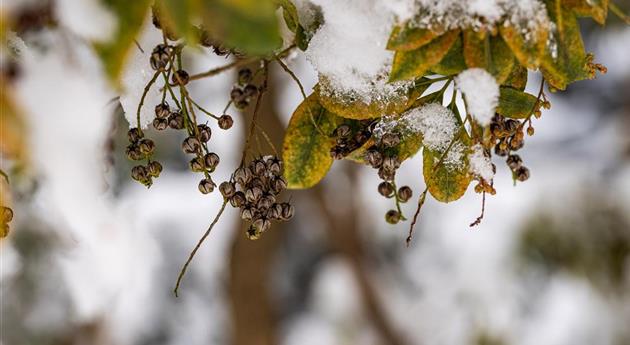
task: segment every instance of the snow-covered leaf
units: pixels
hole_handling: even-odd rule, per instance
[[[415,50],[430,42],[431,41],[440,35],[432,30],[410,26],[408,23],[406,24],[394,27],[387,44],[387,50],[404,51]]]

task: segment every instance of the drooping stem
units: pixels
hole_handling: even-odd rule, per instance
[[[264,70],[263,83],[258,93],[257,97],[254,111],[252,117],[252,122],[249,128],[249,132],[247,136],[244,148],[242,154],[241,161],[239,166],[243,166],[245,161],[246,155],[250,145],[255,131],[256,126],[255,126],[261,103],[263,96],[266,91],[268,84],[268,63],[269,62],[265,61],[264,66]]]
[[[145,87],[138,106],[137,113],[137,127],[140,131],[141,130],[140,119],[140,115],[141,109],[144,103],[146,96],[148,93],[151,87],[155,82],[160,73],[160,71],[156,71],[151,79]]]
[[[422,194],[419,196],[417,208],[413,217],[413,219],[410,225],[408,236],[406,239],[406,244],[408,248],[413,238],[413,236],[414,228],[421,210],[424,204],[426,199],[426,195],[428,191],[428,187],[426,187]]]

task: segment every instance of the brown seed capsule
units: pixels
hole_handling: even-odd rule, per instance
[[[156,161],[152,161],[148,164],[147,168],[148,170],[148,174],[153,177],[159,177],[163,169],[162,165],[158,162]]]
[[[235,88],[232,89],[230,93],[230,97],[233,102],[237,102],[243,100],[245,96],[244,95],[243,90],[240,89],[235,87]]]
[[[275,198],[271,195],[265,195],[257,202],[256,206],[259,210],[264,211],[269,210],[267,209],[271,208],[275,201]]]
[[[137,142],[144,137],[144,133],[138,128],[132,128],[127,132],[128,139],[131,143],[135,143]]]
[[[387,181],[393,181],[395,177],[395,171],[390,171],[385,169],[384,170],[382,166],[378,171],[378,175],[382,180]]]
[[[183,129],[185,125],[185,121],[184,117],[181,113],[177,112],[174,112],[169,116],[168,121],[169,126],[174,129],[179,130]]]
[[[384,147],[388,148],[397,146],[400,142],[400,137],[395,134],[391,133],[387,133],[381,138],[381,142]]]
[[[240,191],[236,191],[230,198],[230,204],[234,207],[240,207],[246,203],[246,199],[244,193]]]
[[[257,187],[253,187],[248,189],[245,191],[245,197],[247,201],[251,203],[255,203],[261,198],[263,194],[263,190],[261,188]]]
[[[260,159],[254,159],[250,164],[250,168],[254,174],[255,175],[261,176],[265,174],[267,168],[265,162],[264,162]]]
[[[404,187],[399,188],[398,193],[398,197],[399,201],[404,203],[411,199],[413,193],[411,188],[407,186],[402,186]]]
[[[157,118],[167,118],[170,114],[170,108],[167,102],[163,102],[155,106],[155,114]]]
[[[398,211],[394,210],[390,210],[386,213],[385,218],[386,222],[390,224],[396,224],[400,221],[401,217],[401,215]]]
[[[214,152],[210,152],[204,156],[204,160],[206,167],[212,171],[217,167],[220,161],[220,160],[219,156],[215,153]]]
[[[261,190],[265,190],[266,188],[265,182],[259,177],[253,177],[249,182],[247,185],[248,188],[257,187],[261,189]]]
[[[166,45],[162,44],[158,44],[153,50],[150,59],[150,64],[153,69],[157,71],[164,71],[170,60],[170,56],[173,50],[171,46]]]
[[[256,240],[260,238],[261,232],[259,231],[252,225],[253,226],[250,226],[246,232],[246,235],[249,240]]]
[[[143,139],[139,142],[138,147],[141,153],[145,155],[150,155],[154,152],[155,148],[155,143],[150,139]]]
[[[282,203],[281,206],[282,206],[281,219],[285,221],[286,221],[290,220],[293,216],[295,212],[294,206],[288,203]]]
[[[254,216],[254,212],[253,208],[249,207],[245,207],[241,209],[240,213],[241,219],[246,221],[250,221],[252,220]]]
[[[201,148],[201,145],[198,139],[194,137],[187,137],[182,143],[182,150],[186,153],[190,154],[200,152]]]
[[[198,135],[199,140],[204,143],[209,141],[212,133],[210,127],[204,124],[199,124],[201,125],[197,125]]]
[[[388,182],[384,181],[385,182],[381,182],[378,186],[378,193],[387,198],[389,198],[393,197],[394,193],[394,188],[392,184]]]
[[[167,118],[155,118],[152,123],[154,128],[157,130],[164,130],[169,127],[169,122]]]
[[[243,92],[244,96],[248,98],[254,97],[258,94],[259,90],[258,89],[255,85],[249,84],[244,87]]]
[[[246,100],[241,100],[236,102],[235,101],[234,105],[237,109],[242,110],[246,108],[249,104],[250,103]]]
[[[240,167],[235,171],[234,176],[235,181],[242,186],[246,185],[252,178],[253,177],[252,173],[250,169],[246,167]]]
[[[227,115],[222,115],[218,120],[218,127],[224,130],[230,129],[233,125],[234,122],[231,116]]]
[[[281,220],[283,207],[282,206],[282,205],[278,203],[274,203],[271,207],[267,212],[267,217],[270,219]]]
[[[244,68],[238,71],[238,82],[240,85],[244,85],[250,82],[252,78],[252,71],[248,68]]]
[[[390,157],[385,157],[383,160],[382,168],[387,171],[395,171],[400,167],[400,163],[396,156],[392,156]]]
[[[236,191],[236,187],[235,186],[232,182],[227,181],[220,183],[219,189],[221,193],[224,198],[229,198],[233,196]]]
[[[337,138],[347,138],[349,137],[351,133],[351,129],[349,125],[344,124],[339,126],[333,131],[333,136]]]
[[[212,192],[213,192],[215,185],[213,181],[211,179],[205,178],[200,181],[198,187],[200,192],[204,194],[208,194]]]
[[[383,162],[383,155],[379,152],[375,150],[368,150],[365,154],[364,158],[367,163],[372,167],[376,169],[377,168],[381,167],[381,166]]]
[[[509,168],[513,171],[515,171],[520,168],[522,164],[522,160],[520,156],[515,154],[511,154],[513,155],[509,155],[506,161],[507,164]]]
[[[205,171],[206,166],[202,157],[194,157],[189,163],[189,167],[192,172],[201,172]]]
[[[523,182],[529,179],[530,175],[530,173],[529,169],[524,166],[519,167],[514,173],[517,180]]]
[[[490,125],[490,129],[491,133],[494,137],[501,138],[505,136],[507,132],[506,132],[504,127],[502,123],[491,123]]]
[[[505,122],[505,130],[510,133],[512,133],[516,131],[520,124],[518,121],[511,119],[507,119]]]
[[[524,146],[524,140],[514,137],[512,138],[511,138],[509,142],[509,146],[511,150],[516,151],[520,149]]]
[[[131,145],[127,146],[125,152],[128,159],[137,161],[140,160],[144,159],[145,155],[141,152],[137,144],[129,144]]]
[[[131,171],[131,175],[134,180],[138,181],[142,181],[148,178],[148,173],[147,169],[144,166],[140,165],[138,166],[134,166]]]
[[[333,159],[338,160],[342,160],[345,156],[343,149],[337,146],[333,147],[332,147],[330,151],[330,155]]]
[[[270,158],[269,156],[265,163],[269,172],[270,172],[274,175],[281,175],[282,171],[282,161],[276,157],[275,156],[271,156]]]
[[[278,194],[283,191],[287,187],[287,183],[285,179],[281,176],[278,176],[278,177],[271,180],[269,184],[269,191],[274,194]]]
[[[533,136],[535,132],[535,129],[534,128],[530,126],[530,127],[527,128],[527,133],[529,136]]]
[[[172,76],[172,82],[177,85],[187,85],[190,79],[190,77],[188,73],[184,70],[179,69]]]
[[[534,113],[534,117],[538,119],[542,116],[542,112],[539,110],[535,110]]]
[[[357,143],[355,144],[357,147],[359,146],[366,142],[366,141],[370,139],[371,135],[371,133],[367,130],[361,130],[354,135],[353,140]]]
[[[0,211],[1,215],[0,216],[2,220],[2,223],[5,224],[11,222],[14,216],[13,211],[11,208],[4,206],[0,206]]]

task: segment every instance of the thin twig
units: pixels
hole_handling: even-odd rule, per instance
[[[148,92],[153,84],[156,80],[160,73],[159,71],[156,71],[153,76],[152,78],[145,87],[138,106],[137,113],[137,126],[139,130],[141,130],[140,121],[140,115],[141,109],[144,103],[144,101]]]
[[[617,16],[623,21],[627,24],[630,25],[630,16],[626,15],[617,5],[611,2],[609,4],[609,9]]]
[[[228,200],[225,198],[219,211],[210,225],[202,237],[201,237],[196,245],[190,253],[188,258],[182,267],[179,274],[175,287],[173,291],[176,297],[178,297],[178,290],[182,280],[186,272],[189,265],[199,249],[202,244],[209,235],[214,226],[215,226],[220,218],[226,207]]]
[[[307,97],[304,88],[302,84],[295,74],[289,68],[278,56],[275,56],[275,59],[285,72],[289,74],[291,77],[297,84],[304,99],[308,98]]]
[[[471,222],[470,227],[474,227],[479,225],[484,217],[485,209],[486,192],[484,191],[483,190],[482,197],[482,208],[480,216],[472,223]]]
[[[145,52],[139,43],[135,38],[134,41],[134,42],[137,47],[140,51],[140,52],[144,54]]]
[[[410,225],[408,236],[406,239],[406,244],[408,248],[412,240],[413,236],[414,227],[416,223],[421,209],[424,204],[426,199],[426,195],[428,191],[428,185],[420,196],[418,200],[418,205]]]
[[[257,117],[260,107],[263,96],[267,88],[268,81],[268,77],[267,62],[265,62],[264,69],[264,78],[263,83],[259,92],[257,96],[255,107],[252,118],[252,123],[250,126],[248,136],[247,136],[241,159],[240,166],[244,166],[243,165],[245,161],[246,155],[248,149],[255,130],[255,125]]]
[[[189,98],[189,101],[201,111],[207,115],[217,120],[219,119],[219,117],[213,114],[202,107],[193,100],[191,99],[193,98]]]

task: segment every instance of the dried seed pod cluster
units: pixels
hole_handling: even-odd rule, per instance
[[[241,217],[244,221],[251,222],[246,234],[249,239],[257,239],[270,228],[272,221],[286,221],[292,218],[294,213],[294,208],[289,202],[278,202],[277,197],[287,186],[287,182],[282,175],[283,165],[282,161],[275,156],[265,156],[254,159],[247,166],[242,166],[235,171],[231,181],[224,182],[218,187],[220,191],[233,207],[239,208]]]
[[[344,158],[348,155],[362,146],[372,137],[373,121],[369,120],[365,121],[361,121],[358,128],[353,128],[347,124],[343,124],[339,126],[333,131],[332,136],[336,141],[335,146],[331,148],[330,154],[332,158],[339,160]]]
[[[253,75],[252,71],[248,68],[244,68],[239,71],[237,84],[232,89],[230,93],[230,98],[233,103],[237,109],[244,109],[249,105],[251,100],[257,96],[260,91],[256,85],[252,84]]]
[[[2,221],[2,225],[0,229],[0,238],[6,237],[8,234],[10,230],[9,223],[12,221],[13,217],[13,211],[11,208],[4,206],[0,206],[0,217]]]
[[[144,137],[144,132],[138,128],[131,128],[127,134],[130,143],[126,148],[126,155],[131,160],[138,161],[147,160],[147,165],[137,165],[132,168],[131,173],[132,178],[137,181],[148,187],[152,186],[153,178],[158,178],[162,170],[162,165],[158,162],[151,159],[152,156],[155,150],[155,143],[150,139]]]

